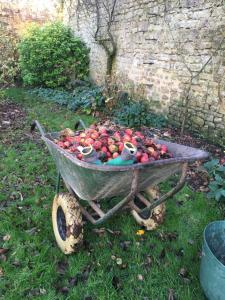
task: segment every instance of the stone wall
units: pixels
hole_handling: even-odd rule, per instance
[[[193,130],[198,130],[213,139],[225,142],[225,25],[225,8],[224,1],[212,0],[117,0],[112,27],[112,33],[117,45],[117,54],[113,66],[113,78],[120,86],[136,95],[138,98],[143,97],[149,100],[151,107],[169,116],[171,120],[178,124],[182,123],[186,110],[187,120],[187,126]],[[91,47],[91,76],[98,82],[103,82],[105,78],[106,66],[106,53],[93,36],[96,29],[96,11],[90,6],[91,1],[83,0],[87,5],[83,9],[79,9],[77,0],[65,1],[64,14],[65,23],[70,24],[76,34],[80,36]],[[100,0],[100,4],[108,4],[110,0]],[[101,24],[100,29],[104,28],[105,24]],[[100,17],[105,17],[102,11]],[[83,2],[80,0],[79,5]]]
[[[57,15],[58,11],[58,0],[0,0],[0,22],[1,24],[11,28],[16,29],[18,33],[24,30],[27,25],[32,22],[36,22],[41,24],[47,21],[50,21],[55,19]]]

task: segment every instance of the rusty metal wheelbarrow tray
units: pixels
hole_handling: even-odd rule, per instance
[[[88,218],[92,223],[96,224],[100,223],[131,201],[136,195],[140,196],[140,192],[151,186],[154,186],[162,182],[175,173],[181,173],[180,179],[175,187],[170,191],[159,199],[153,204],[147,206],[144,210],[150,210],[160,204],[173,195],[182,188],[185,182],[185,178],[187,169],[187,163],[199,160],[203,160],[207,158],[209,154],[202,150],[162,140],[156,140],[157,143],[166,145],[171,153],[175,156],[172,158],[146,163],[138,163],[127,166],[114,166],[98,165],[85,162],[78,159],[72,154],[58,146],[53,140],[59,137],[59,132],[45,133],[40,125],[36,120],[36,123],[42,135],[42,139],[46,144],[56,164],[58,170],[68,190],[73,193],[81,199],[88,201],[91,206],[99,213],[99,209],[93,204],[98,201],[116,196],[124,196],[125,198],[106,214],[100,212],[100,219],[96,222],[89,215]],[[87,212],[81,211],[85,214]]]

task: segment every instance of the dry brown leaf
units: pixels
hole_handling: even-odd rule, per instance
[[[10,249],[4,248],[0,248],[0,255],[3,254],[7,253],[9,250]]]

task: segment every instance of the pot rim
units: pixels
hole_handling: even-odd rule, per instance
[[[225,220],[218,220],[216,221],[211,222],[206,226],[205,226],[203,234],[204,243],[206,246],[206,247],[212,255],[213,259],[215,259],[223,269],[225,269],[225,265],[218,259],[212,251],[208,244],[207,240],[206,239],[206,232],[207,228],[208,228],[214,224],[217,223],[223,223],[224,225],[224,230],[225,228]]]

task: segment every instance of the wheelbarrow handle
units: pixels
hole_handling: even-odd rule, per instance
[[[81,118],[80,120],[75,123],[74,128],[76,131],[79,127],[80,126],[84,129],[88,128],[87,127]]]
[[[36,127],[37,127],[43,137],[45,134],[45,132],[43,128],[37,120],[35,120],[31,125],[31,133],[34,131]]]

